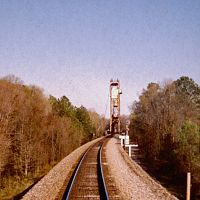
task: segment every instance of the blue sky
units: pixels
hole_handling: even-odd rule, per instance
[[[112,77],[120,80],[123,93],[121,97],[121,114],[129,114],[128,106],[134,101],[149,82],[161,82],[167,79],[176,79],[183,75],[191,77],[200,85],[200,0],[182,0],[150,0],[146,1],[130,0],[37,0],[19,0],[0,0],[0,77],[10,74],[20,77],[27,84],[35,84],[44,89],[46,95],[51,94],[57,97],[65,95],[77,106],[83,105],[88,108],[94,108],[99,114],[105,114],[108,94],[109,81]],[[107,117],[109,113],[107,109]]]

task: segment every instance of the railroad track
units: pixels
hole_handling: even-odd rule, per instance
[[[72,200],[83,199],[90,199],[97,200],[101,199],[105,200],[112,199],[120,199],[118,194],[117,193],[117,189],[114,187],[113,189],[113,184],[111,184],[111,176],[108,175],[108,172],[106,168],[105,171],[105,175],[103,168],[106,163],[105,162],[105,157],[102,156],[102,151],[105,141],[109,139],[105,139],[98,142],[87,150],[82,157],[79,162],[75,169],[69,182],[62,198],[64,200],[68,199]],[[102,163],[102,157],[103,158],[103,162],[105,163]],[[108,183],[107,185],[105,184]]]

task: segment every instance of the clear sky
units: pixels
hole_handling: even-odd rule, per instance
[[[109,80],[116,77],[120,80],[123,93],[121,97],[121,108],[122,114],[129,114],[128,106],[134,101],[149,82],[160,82],[167,79],[176,79],[183,75],[191,77],[200,85],[200,0],[194,0],[145,0],[31,0],[0,0],[0,77],[10,74],[18,76],[27,84],[34,84],[43,88],[46,95],[51,94],[57,97],[65,95],[77,106],[83,105],[88,108],[94,108],[99,114],[104,114],[108,97]]]

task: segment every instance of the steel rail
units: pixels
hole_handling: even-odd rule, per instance
[[[109,200],[109,198],[106,185],[104,177],[103,169],[102,164],[102,154],[103,144],[101,144],[98,155],[100,172],[99,178],[100,178],[102,183],[103,189],[101,189],[102,191],[102,195],[101,199]]]
[[[85,157],[89,151],[93,146],[89,147],[91,148],[88,148],[81,158],[76,167],[69,182],[65,192],[63,196],[62,200],[69,200],[69,196],[71,191],[77,175],[81,166],[82,163]]]

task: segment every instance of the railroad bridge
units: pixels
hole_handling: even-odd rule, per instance
[[[70,199],[74,200],[91,199],[97,200],[101,199],[120,200],[126,200],[130,199],[141,200],[154,200],[177,199],[175,196],[171,195],[168,191],[145,172],[133,159],[134,149],[132,149],[132,155],[129,150],[129,156],[126,152],[126,147],[130,147],[129,139],[127,143],[126,136],[128,136],[128,126],[125,135],[120,137],[120,96],[122,93],[119,80],[110,80],[110,134],[91,141],[78,148],[61,161],[28,192],[24,195],[22,199],[27,200],[33,199],[44,200],[59,200]],[[126,140],[121,143],[120,138]]]

